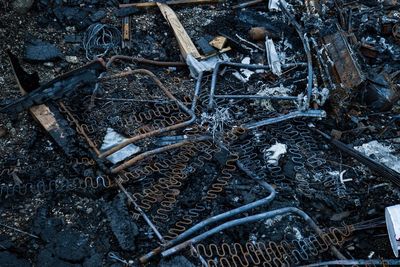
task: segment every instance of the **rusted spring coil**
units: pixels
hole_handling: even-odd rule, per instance
[[[186,168],[186,163],[190,160],[190,156],[195,153],[192,147],[192,143],[188,143],[188,146],[183,147],[183,150],[179,152],[177,156],[174,157],[174,161],[170,168],[178,167],[178,172],[172,170],[167,178],[162,178],[158,179],[157,183],[153,185],[149,188],[145,188],[142,193],[135,193],[134,196],[141,201],[140,205],[143,209],[148,210],[152,208],[154,203],[160,202],[160,197],[163,196],[163,192],[169,190],[175,192],[182,185],[182,181],[187,177],[181,173],[180,170]]]
[[[276,193],[273,187],[264,181],[250,170],[245,167],[241,162],[236,160],[235,162],[242,171],[252,179],[259,183],[269,194],[269,195],[261,199],[221,214],[214,216],[199,223],[182,233],[172,240],[162,246],[165,248],[172,247],[192,235],[196,232],[202,229],[211,224],[230,218],[234,216],[242,213],[256,208],[260,206],[269,204],[275,197]],[[159,247],[139,259],[142,263],[146,262],[152,257],[158,254],[163,248]],[[199,207],[196,205],[197,209],[191,212],[192,214],[195,212],[200,211],[205,210],[203,206]],[[185,225],[178,225],[181,227],[176,230],[185,229]],[[216,196],[214,192],[212,192],[212,197]],[[207,200],[211,199],[206,197]]]
[[[267,243],[261,242],[248,242],[243,245],[239,243],[230,244],[226,243],[219,245],[213,243],[206,245],[201,244],[195,245],[199,254],[209,259],[209,266],[276,266],[274,267],[299,265],[302,261],[309,260],[311,256],[316,256],[327,251],[332,244],[341,246],[353,232],[353,226],[345,226],[345,232],[337,228],[331,228],[322,235],[308,237],[301,240],[294,240],[290,242],[284,241],[277,243],[272,241]]]
[[[108,188],[113,185],[111,181],[108,177],[99,176],[98,178],[86,177],[84,179],[78,178],[57,180],[52,180],[48,182],[44,181],[40,181],[36,183],[27,183],[20,185],[11,185],[13,186],[1,185],[0,188],[0,197],[7,197],[15,195],[19,195],[23,196],[29,194],[33,194],[33,195],[41,193],[61,192],[72,191],[80,189],[84,189],[91,188],[95,189],[102,188]]]
[[[210,200],[214,199],[210,193],[215,194],[217,192],[207,192],[206,196],[203,197],[201,203],[196,203],[194,208],[189,209],[187,214],[183,216],[181,220],[175,223],[175,226],[168,230],[168,235],[165,236],[166,239],[171,240],[177,237],[180,233],[184,232],[187,228],[187,226],[191,225],[195,219],[199,217],[205,209],[204,204]],[[244,133],[240,128],[238,129],[234,129],[227,133],[224,137],[226,143],[230,144],[237,140],[238,136]],[[226,180],[231,178],[231,174],[226,171],[224,177],[221,177],[220,180],[223,178]],[[219,186],[221,190],[217,190],[222,192],[221,182],[219,180]],[[216,145],[216,149],[220,152],[221,147]],[[230,170],[234,171],[237,168],[230,166]],[[232,159],[236,160],[238,156],[234,155]],[[223,181],[222,185],[223,187],[225,183]],[[204,128],[200,128],[200,130],[204,130]],[[209,154],[212,155],[211,151]],[[213,151],[216,152],[218,151]]]
[[[158,86],[169,98],[177,103],[177,105],[191,117],[191,119],[185,122],[150,132],[130,138],[120,144],[109,150],[100,154],[99,157],[102,158],[106,157],[115,152],[134,142],[170,131],[171,131],[186,127],[193,123],[196,117],[194,113],[189,109],[170,92],[153,73],[147,70],[143,69],[139,69],[135,70],[129,71],[101,78],[103,80],[109,80],[111,79],[125,77],[136,74],[141,74],[149,76]],[[124,165],[125,168],[129,166]],[[120,170],[121,166],[118,170]]]

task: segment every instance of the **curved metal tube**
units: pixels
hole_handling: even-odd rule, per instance
[[[160,61],[145,59],[146,58],[133,57],[122,55],[117,55],[113,56],[107,61],[106,66],[107,69],[110,68],[114,61],[120,60],[127,61],[139,62],[140,63],[154,65],[162,67],[185,67],[188,65],[184,62],[168,62]]]
[[[306,221],[307,224],[319,235],[323,234],[322,230],[321,230],[308,214],[297,208],[293,207],[287,207],[280,209],[262,213],[242,218],[229,221],[210,230],[205,232],[182,243],[178,245],[164,251],[160,254],[164,257],[170,256],[178,252],[211,236],[229,228],[241,225],[255,222],[275,217],[281,215],[281,216],[291,214],[297,215]],[[337,258],[342,259],[346,259],[332,244],[330,248],[332,252]]]
[[[307,95],[307,102],[309,108],[312,93],[313,81],[313,68],[311,51],[309,41],[307,36],[303,31],[303,30],[301,26],[293,17],[282,3],[280,0],[278,3],[279,6],[288,18],[295,28],[303,44],[304,50],[306,52],[307,60],[308,74]]]

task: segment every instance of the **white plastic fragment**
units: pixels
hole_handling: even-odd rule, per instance
[[[236,71],[233,74],[236,78],[245,83],[246,82],[248,82],[251,76],[254,72],[250,70],[246,69],[240,69],[240,72]],[[250,57],[246,57],[240,62],[243,64],[250,64]]]
[[[398,256],[399,258],[400,242],[400,204],[392,206],[386,207],[385,212],[385,216],[388,233],[393,252],[397,258]]]
[[[113,129],[111,128],[107,128],[107,132],[104,138],[103,143],[100,149],[103,152],[110,149],[126,140],[126,138],[118,133]],[[115,164],[137,153],[141,150],[140,147],[136,146],[132,144],[130,144],[125,147],[115,152],[106,158],[108,160]]]
[[[272,165],[277,166],[279,162],[279,160],[283,155],[287,153],[287,148],[286,144],[284,144],[276,142],[276,144],[272,145],[270,148],[263,151],[266,159],[269,164],[274,164]]]
[[[222,54],[218,56],[213,56],[206,59],[200,61],[195,58],[190,54],[186,57],[186,62],[188,66],[190,71],[190,75],[194,78],[197,79],[198,76],[200,72],[212,71],[215,67],[218,62],[223,61],[230,61],[230,59],[226,54]]]
[[[272,73],[273,73],[278,76],[282,75],[282,72],[280,59],[275,46],[272,39],[270,39],[267,37],[265,42],[266,52],[268,63],[271,69]]]

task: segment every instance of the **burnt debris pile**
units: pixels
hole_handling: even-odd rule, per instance
[[[400,230],[400,16],[398,1],[290,0],[223,1],[219,0],[176,0],[159,2],[76,0],[0,0],[0,149],[0,266],[376,266],[399,266]]]

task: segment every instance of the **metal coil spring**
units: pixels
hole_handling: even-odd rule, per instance
[[[170,103],[163,105],[155,104],[153,108],[145,111],[141,111],[132,115],[131,118],[137,123],[142,123],[145,121],[149,121],[155,118],[160,117],[167,116],[174,111],[174,112],[179,111],[179,107],[174,103]]]
[[[236,155],[230,154],[230,158],[227,160],[226,165],[221,172],[224,175],[218,178],[217,177],[217,182],[211,185],[205,196],[200,201],[196,203],[194,208],[187,210],[185,215],[170,228],[167,233],[164,237],[167,240],[171,240],[175,238],[180,234],[186,230],[195,221],[202,215],[204,216],[204,212],[206,209],[206,204],[215,199],[219,193],[223,191],[224,187],[228,184],[228,181],[232,178],[232,174],[236,169],[236,161],[240,158]],[[229,132],[224,136],[225,144],[231,144],[235,142],[239,137],[246,132],[242,129],[238,128],[239,129],[234,129]]]
[[[344,231],[338,228],[330,228],[328,232],[318,236],[314,235],[310,237],[299,240],[294,240],[290,242],[284,241],[277,243],[272,241],[268,243],[260,242],[248,242],[243,245],[239,243],[230,244],[226,243],[219,245],[212,243],[207,245],[199,244],[196,247],[198,253],[208,260],[208,266],[271,266],[290,266],[297,265],[311,258],[327,251],[330,245],[342,245],[355,229],[351,226],[345,226]]]
[[[221,172],[222,174],[221,176],[217,178],[217,182],[213,183],[210,187],[210,188],[207,192],[205,199],[210,201],[211,200],[215,199],[219,193],[223,191],[223,190],[228,184],[229,180],[231,180],[232,176],[232,172],[233,172],[237,169],[236,166],[236,161],[240,158],[236,155],[230,155],[231,158],[227,160],[226,164],[222,170]]]
[[[188,175],[187,170],[188,166],[186,163],[193,158],[193,154],[192,157],[187,157],[185,162],[176,165],[176,167],[171,170],[169,177],[172,177],[172,179],[164,181],[161,179],[159,179],[159,183],[160,187],[163,184],[168,193],[165,193],[165,198],[161,202],[161,207],[156,211],[156,215],[153,216],[153,221],[161,225],[165,223],[167,217],[168,219],[169,214],[177,200],[176,198],[180,193],[179,189],[183,186],[182,182],[187,179]],[[206,160],[212,159],[212,154],[210,148],[212,147],[212,143],[208,141],[193,144],[192,149],[198,152],[207,153],[205,154],[209,156],[201,157],[198,154],[193,163],[194,166],[200,166],[204,165]],[[172,185],[168,183],[177,182]]]
[[[8,197],[18,195],[23,196],[29,194],[33,194],[59,192],[74,191],[79,189],[82,190],[90,188],[94,189],[103,188],[108,188],[112,186],[112,183],[108,176],[100,176],[96,178],[86,177],[83,179],[79,178],[65,179],[65,178],[57,180],[47,181],[41,181],[33,183],[32,182],[19,185],[14,185],[10,186],[6,185],[0,185],[0,197]]]
[[[149,188],[145,188],[141,193],[137,193],[133,194],[140,200],[140,205],[142,209],[149,210],[152,208],[153,204],[159,202],[164,190],[168,190],[177,189],[182,186],[181,180],[183,180],[188,176],[179,171],[175,170],[175,174],[173,169],[182,170],[186,167],[186,163],[190,160],[191,156],[195,154],[195,151],[190,147],[183,147],[179,152],[173,159],[179,159],[177,163],[172,165],[171,172],[165,174],[167,178],[160,178],[155,185]],[[191,147],[194,144],[190,144]]]

